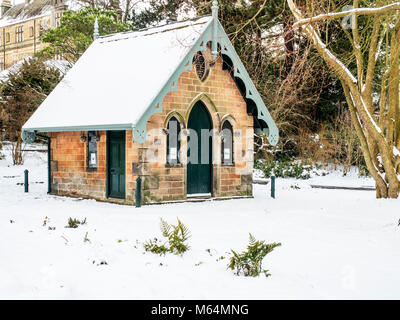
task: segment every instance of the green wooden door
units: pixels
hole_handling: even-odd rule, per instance
[[[108,192],[108,197],[121,198],[125,198],[125,131],[109,131],[107,135],[107,157],[108,163],[107,170]]]
[[[212,139],[208,134],[212,128],[212,123],[211,118],[206,108],[203,103],[199,101],[193,107],[189,117],[188,125],[188,129],[191,129],[188,139],[188,147],[187,182],[187,194],[211,193],[212,189]],[[198,142],[197,144],[192,140],[196,138]],[[201,130],[205,130],[203,135]]]

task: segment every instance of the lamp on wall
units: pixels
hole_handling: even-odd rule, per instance
[[[86,142],[87,141],[87,137],[85,133],[83,131],[81,134],[80,141],[82,142]]]

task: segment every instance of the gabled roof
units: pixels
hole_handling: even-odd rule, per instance
[[[145,142],[147,121],[153,113],[161,112],[163,99],[168,92],[177,90],[178,77],[186,70],[191,70],[195,53],[206,49],[207,42],[216,39],[220,45],[222,54],[229,56],[234,65],[233,76],[241,79],[246,86],[244,95],[246,100],[251,99],[257,107],[260,120],[268,126],[270,144],[276,144],[278,140],[278,131],[263,102],[218,20],[210,16],[138,31],[127,32],[98,38],[91,45],[65,77],[36,111],[23,127],[23,136],[26,141],[33,135],[28,132],[41,132],[85,130],[133,130],[134,140],[141,143]]]
[[[120,33],[95,40],[61,82],[46,99],[24,126],[25,129],[46,130],[52,130],[56,128],[77,127],[112,127],[131,128],[135,124],[178,66],[195,41],[210,21],[210,16],[192,21],[172,24],[140,31]]]

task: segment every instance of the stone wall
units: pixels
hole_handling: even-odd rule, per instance
[[[94,170],[89,168],[87,164],[87,141],[81,141],[81,136],[87,136],[87,132],[59,132],[50,134],[51,140],[51,154],[52,194],[67,195],[92,198],[102,200],[106,200],[106,131],[99,131],[100,140],[98,143],[98,168]]]

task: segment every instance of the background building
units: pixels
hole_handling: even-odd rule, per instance
[[[29,1],[13,6],[10,0],[2,0],[0,7],[0,71],[8,68],[17,62],[27,57],[32,56],[43,48],[44,44],[40,41],[40,37],[44,30],[55,27],[59,24],[63,11],[68,8],[65,0],[37,0]]]

